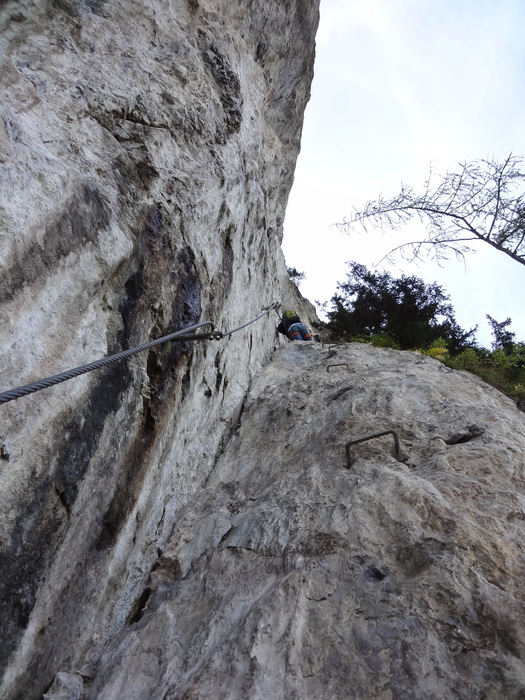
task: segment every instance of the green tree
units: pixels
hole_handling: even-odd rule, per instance
[[[467,370],[479,376],[485,381],[498,389],[517,402],[518,407],[525,412],[525,342],[514,342],[515,334],[506,328],[512,323],[510,317],[501,323],[487,315],[494,340],[492,344],[492,351],[479,347],[467,349],[452,358],[444,358],[444,362],[452,368]]]
[[[516,334],[506,329],[512,322],[510,317],[502,322],[498,322],[488,314],[485,314],[491,327],[491,332],[493,336],[494,340],[492,344],[493,351],[500,350],[507,354],[512,352],[515,336]]]
[[[337,285],[337,291],[330,301],[331,308],[325,310],[328,320],[324,326],[334,340],[373,339],[392,340],[392,345],[401,349],[427,349],[443,338],[451,355],[473,344],[473,338],[476,328],[469,331],[462,330],[457,323],[448,297],[437,283],[427,284],[416,276],[393,278],[388,272],[374,273],[361,264],[350,262],[347,280]]]
[[[357,210],[351,218],[336,225],[347,232],[359,224],[365,227],[368,222],[377,227],[397,230],[415,217],[427,226],[427,236],[422,240],[406,243],[392,250],[387,257],[399,252],[408,259],[422,259],[429,256],[440,261],[454,254],[461,258],[473,249],[468,244],[473,241],[482,241],[525,266],[525,183],[524,160],[511,154],[502,163],[492,160],[477,160],[461,163],[459,172],[447,172],[443,177],[432,172],[420,193],[416,193],[411,186],[402,185],[400,193],[392,198],[381,197],[369,201],[362,210]]]

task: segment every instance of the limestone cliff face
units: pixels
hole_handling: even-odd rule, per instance
[[[275,314],[221,341],[166,345],[112,367],[0,406],[0,523],[1,697],[10,700],[137,700],[289,698],[520,698],[525,696],[524,628],[525,417],[508,399],[467,373],[453,372],[427,357],[357,345],[336,349],[275,339]],[[280,247],[282,220],[299,146],[302,118],[309,91],[318,8],[315,0],[247,0],[0,0],[1,83],[0,118],[0,323],[2,391],[204,320],[214,320],[222,331],[240,325],[277,299],[308,317],[313,311],[288,282]],[[348,469],[344,447],[350,439],[392,429],[399,435],[401,454],[394,454],[391,433],[351,447]]]
[[[467,373],[454,372],[426,356],[353,344],[335,354],[318,346],[297,343],[278,351],[273,361],[255,379],[245,404],[240,427],[208,479],[181,513],[149,577],[135,614],[107,645],[85,698],[107,699],[128,697],[164,699],[187,698],[397,698],[522,698],[525,693],[525,553],[523,531],[525,512],[525,418],[510,400]],[[349,470],[344,446],[352,439],[388,430],[398,433],[401,453],[395,456],[392,434],[351,446]]]
[[[310,90],[318,9],[316,0],[251,1],[207,0],[1,0],[0,5],[0,267],[0,389],[5,390],[149,340],[203,320],[213,320],[223,331],[239,325],[275,301],[298,307],[307,318],[313,308],[297,296],[287,277],[280,245],[283,217],[299,146],[303,114]],[[0,426],[0,522],[1,698],[39,698],[60,671],[92,663],[108,640],[127,623],[180,508],[207,477],[230,435],[253,374],[266,362],[275,345],[275,314],[225,340],[201,345],[173,344],[2,407]]]

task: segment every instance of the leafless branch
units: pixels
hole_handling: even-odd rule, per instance
[[[423,241],[406,243],[390,251],[387,258],[398,252],[405,256],[408,249],[412,250],[413,260],[429,256],[441,261],[451,254],[464,259],[465,253],[472,251],[463,245],[466,240],[481,240],[525,266],[525,173],[523,169],[523,158],[510,155],[502,162],[483,160],[461,163],[459,173],[448,172],[443,176],[436,176],[431,167],[429,176],[424,185],[422,194],[416,194],[412,187],[402,183],[400,193],[391,199],[381,195],[375,200],[369,200],[361,210],[355,209],[351,218],[335,225],[345,232],[351,232],[358,223],[367,232],[367,224],[380,229],[398,230],[416,216],[427,227],[428,237]],[[437,185],[432,184],[439,177]]]

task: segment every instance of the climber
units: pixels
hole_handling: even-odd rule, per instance
[[[312,336],[307,327],[302,323],[300,318],[296,312],[292,310],[287,310],[283,312],[280,323],[277,327],[277,331],[282,334],[287,336],[291,340],[313,341]]]

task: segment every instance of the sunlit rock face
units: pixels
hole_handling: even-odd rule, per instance
[[[5,390],[209,319],[223,331],[240,325],[277,300],[312,319],[312,308],[289,283],[280,246],[284,213],[300,142],[303,115],[312,76],[318,1],[294,0],[232,3],[226,0],[4,0],[0,2],[0,269],[0,389]],[[275,340],[276,314],[222,341],[165,345],[109,369],[90,374],[1,407],[0,446],[1,645],[2,698],[40,698],[54,681],[65,689],[78,685],[77,669],[94,668],[105,644],[134,618],[136,603],[181,509],[207,477],[234,429],[250,381],[282,340]]]
[[[454,372],[426,356],[354,344],[334,352],[302,342],[283,348],[251,384],[239,427],[201,491],[189,502],[169,535],[129,620],[105,649],[86,698],[193,698],[521,698],[525,693],[525,557],[523,534],[525,507],[525,419],[511,401],[470,374]],[[399,438],[399,453],[390,434],[350,446],[348,461],[345,446],[353,439],[392,429]]]

